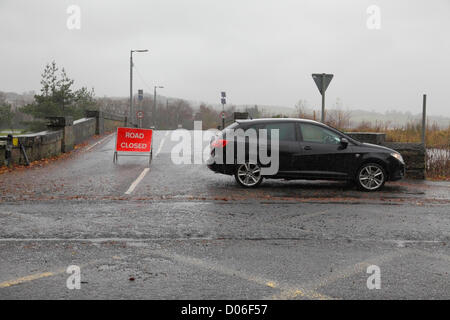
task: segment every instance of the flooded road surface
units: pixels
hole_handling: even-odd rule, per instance
[[[157,131],[154,135],[154,157],[149,169],[146,157],[120,157],[117,164],[113,164],[114,135],[99,139],[61,159],[38,167],[0,174],[0,299],[12,298],[41,299],[57,298],[72,299],[88,298],[187,299],[334,299],[450,298],[450,183],[406,180],[387,183],[382,192],[364,193],[345,183],[325,181],[289,181],[267,180],[256,190],[248,190],[237,186],[232,177],[211,173],[204,164],[173,164],[171,152],[178,142],[171,140],[172,131]],[[81,271],[81,289],[67,289],[67,268],[71,265],[79,266]],[[367,267],[377,265],[381,273],[381,289],[367,288]]]

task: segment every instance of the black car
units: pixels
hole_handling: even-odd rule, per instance
[[[238,120],[220,132],[211,142],[211,155],[207,163],[208,167],[213,171],[234,176],[237,182],[244,187],[256,187],[262,182],[263,178],[277,179],[346,180],[355,182],[361,190],[370,191],[375,191],[380,189],[386,181],[393,181],[403,178],[405,171],[405,166],[402,156],[396,151],[382,146],[359,142],[336,129],[315,121],[303,119],[256,119],[254,120]],[[269,149],[264,151],[271,155],[270,133],[272,129],[278,129],[279,141],[279,161],[278,172],[266,176],[261,169],[269,165],[263,165],[259,157],[250,157],[250,153],[254,152],[250,145],[255,139],[247,136],[240,140],[234,137],[239,128],[243,133],[252,128],[257,133],[256,142],[258,153],[262,146],[260,133],[267,134],[265,138],[268,142],[262,147]],[[238,144],[244,145],[245,154],[244,158],[237,156]],[[229,158],[225,159],[227,153]],[[230,148],[232,142],[234,146]]]

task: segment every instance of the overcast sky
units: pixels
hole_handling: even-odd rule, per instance
[[[97,96],[129,96],[129,49],[150,49],[149,53],[135,54],[135,89],[141,88],[148,93],[154,84],[166,86],[160,91],[163,95],[211,103],[219,103],[220,90],[226,91],[229,103],[292,106],[300,99],[306,99],[312,107],[320,107],[320,96],[311,77],[312,73],[331,73],[335,75],[327,91],[327,106],[332,107],[339,97],[346,108],[382,111],[394,109],[416,113],[421,111],[422,93],[428,93],[429,113],[450,116],[450,0],[380,0],[376,1],[356,0],[349,1],[323,0],[300,1],[274,0],[151,0],[147,1],[81,0],[0,0],[0,91],[20,92],[40,89],[40,75],[46,63],[54,60],[66,70],[79,86],[95,87]],[[66,12],[69,5],[77,5],[81,10],[81,29],[68,30],[66,23],[70,15]],[[367,21],[376,16],[367,13],[367,7],[377,5],[380,9],[380,29],[368,29]]]

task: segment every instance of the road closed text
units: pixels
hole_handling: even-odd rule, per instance
[[[147,144],[143,143],[134,143],[122,142],[120,145],[121,148],[126,149],[147,149]]]
[[[127,128],[118,128],[117,132],[116,151],[123,152],[150,152],[151,148],[152,130],[147,129]]]

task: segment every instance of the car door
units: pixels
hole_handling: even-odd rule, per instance
[[[349,174],[349,169],[353,160],[352,146],[349,144],[345,147],[340,143],[341,135],[334,131],[328,129],[322,126],[311,123],[299,123],[300,143],[300,152],[295,155],[294,166],[302,176],[314,178],[346,178]]]
[[[278,130],[279,136],[279,151],[278,155],[279,159],[279,167],[278,174],[283,175],[287,172],[295,170],[294,166],[293,157],[294,153],[298,152],[298,144],[296,128],[294,122],[273,122],[267,123],[264,127],[267,131],[268,137],[268,141],[267,145],[269,152],[270,156],[273,157],[272,152],[270,148],[272,141],[273,134],[272,130]]]

